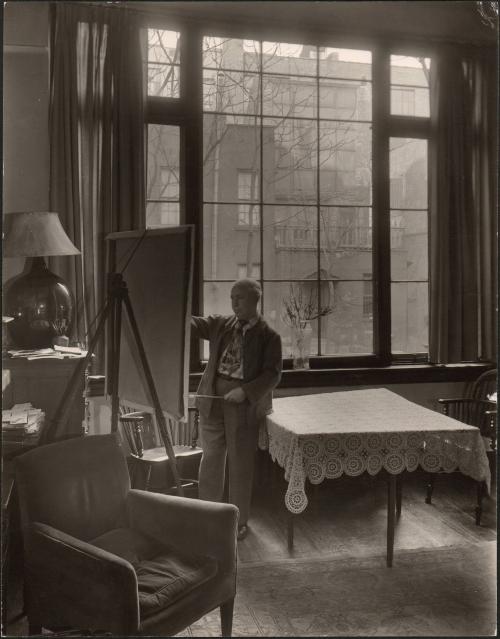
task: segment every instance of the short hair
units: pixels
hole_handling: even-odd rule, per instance
[[[259,301],[262,295],[262,291],[261,286],[259,282],[253,279],[249,278],[243,278],[236,281],[233,285],[232,290],[236,287],[240,287],[244,288],[251,294],[255,297],[256,301]]]

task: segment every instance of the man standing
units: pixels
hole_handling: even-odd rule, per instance
[[[272,410],[272,391],[280,381],[282,366],[281,338],[264,320],[259,314],[257,308],[261,295],[261,287],[254,279],[240,279],[231,288],[231,302],[234,315],[228,316],[215,315],[206,317],[192,317],[192,326],[196,335],[209,341],[209,359],[198,389],[198,395],[216,396],[216,399],[197,397],[197,406],[200,412],[201,440],[203,451],[199,474],[199,498],[219,502],[223,497],[226,455],[228,459],[229,475],[229,501],[237,506],[240,512],[238,539],[246,537],[252,489],[254,461],[260,424]]]

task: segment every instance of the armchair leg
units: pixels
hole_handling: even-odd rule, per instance
[[[234,598],[227,601],[220,606],[221,628],[221,637],[231,637],[232,635],[233,612],[234,606]]]

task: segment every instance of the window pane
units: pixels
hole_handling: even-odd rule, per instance
[[[420,87],[429,87],[429,80],[430,66],[431,62],[430,58],[405,56],[395,55],[391,55],[391,84],[415,86]]]
[[[147,162],[146,224],[149,226],[163,224],[180,224],[179,205],[180,196],[179,181],[180,159],[180,127],[165,125],[153,125],[148,125]]]
[[[148,201],[146,209],[146,227],[161,226],[165,226],[180,225],[180,215],[179,202],[154,202]]]
[[[180,89],[179,80],[180,74],[179,70],[180,58],[180,33],[173,31],[154,29],[148,29],[147,77],[148,79],[148,95],[175,98],[180,97]]]
[[[315,78],[307,78],[296,76],[285,76],[269,75],[265,74],[263,78],[263,111],[265,115],[271,115],[283,117],[315,117],[317,109],[317,86]]]
[[[260,168],[260,129],[256,118],[240,116],[219,116],[208,114],[204,115],[204,201],[217,201],[236,202],[238,198],[238,172],[242,170],[253,171],[258,175]]]
[[[390,205],[392,209],[428,209],[428,194],[427,141],[418,139],[396,138],[390,138]]]
[[[260,85],[259,76],[255,74],[210,70],[203,71],[203,110],[239,114],[254,114],[260,112]]]
[[[321,249],[320,258],[322,279],[364,279],[364,274],[372,272],[372,222],[371,209],[367,207],[322,207],[321,212]]]
[[[316,75],[317,69],[317,47],[309,45],[272,42],[262,42],[262,69],[264,73],[277,73],[299,75]]]
[[[319,47],[319,70],[320,76],[351,79],[360,79],[371,80],[371,61],[372,57],[370,51],[347,49],[328,47]]]
[[[349,120],[371,120],[372,116],[372,86],[370,82],[334,81],[323,80],[320,84],[320,118],[340,119]]]
[[[317,164],[317,129],[315,120],[284,120],[264,118],[264,198],[265,202],[286,201],[293,203],[309,203],[316,198],[316,171],[312,170]]]
[[[369,302],[369,284],[365,281],[329,281],[322,284],[329,287],[329,298],[324,299],[322,290],[322,306],[332,310],[321,319],[322,333],[322,355],[328,355],[369,354],[373,352],[373,320]]]
[[[203,237],[204,275],[204,280],[228,279],[233,281],[237,279],[240,264],[246,264],[250,273],[256,264],[260,264],[260,219],[253,214],[258,211],[258,205],[245,205],[253,209],[249,214],[246,220],[246,225],[241,223],[240,212],[237,205],[205,204],[204,209]]]
[[[205,282],[203,288],[203,315],[206,316],[214,314],[231,315],[232,313],[230,294],[233,282]],[[202,348],[202,358],[208,361],[209,353],[209,344],[208,340],[201,340]]]
[[[392,353],[426,353],[429,349],[428,324],[428,283],[414,283],[395,283],[391,284],[392,330]]]
[[[415,280],[428,280],[428,220],[427,211],[410,211],[392,210],[390,214],[391,238],[391,279],[408,281]]]
[[[427,89],[393,86],[391,89],[391,115],[397,115],[410,116],[429,117],[430,113],[429,96],[429,90]]]
[[[264,227],[263,227],[265,275],[266,280],[271,279],[307,278],[317,273],[317,211],[315,207],[295,206],[265,206],[264,211]]]
[[[367,205],[371,204],[371,125],[367,124],[339,122],[320,122],[320,196],[323,204],[363,204]]]
[[[224,38],[211,36],[205,36],[203,39],[203,67],[219,69],[231,69],[243,71],[255,71],[259,70],[260,62],[260,42],[252,40]]]
[[[429,117],[430,112],[429,97],[429,83],[430,59],[413,57],[391,55],[391,114],[424,117]]]

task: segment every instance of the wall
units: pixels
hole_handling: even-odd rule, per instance
[[[48,79],[49,75],[48,42],[48,2],[7,2],[4,7],[3,108],[3,149],[4,167],[3,190],[3,213],[27,210],[48,210],[49,170],[48,107],[49,98]],[[2,283],[22,271],[25,260],[21,258],[10,258],[3,261]]]

